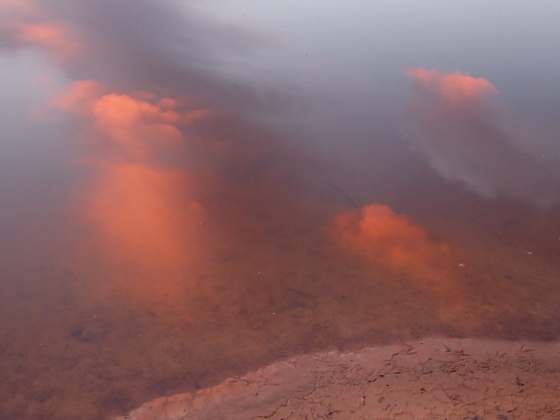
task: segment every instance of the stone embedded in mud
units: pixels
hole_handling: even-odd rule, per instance
[[[86,343],[97,343],[104,339],[108,335],[115,329],[110,323],[100,320],[94,320],[94,321],[84,325],[77,326],[71,330],[71,335],[79,341]]]

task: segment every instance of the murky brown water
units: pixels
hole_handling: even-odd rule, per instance
[[[454,9],[434,1],[406,12],[396,2],[354,2],[349,6],[301,4],[263,6],[254,1],[163,5],[147,0],[132,2],[8,1],[0,5],[1,61],[3,67],[0,130],[0,419],[99,419],[123,413],[155,397],[206,387],[288,356],[326,349],[349,349],[427,336],[557,339],[560,333],[560,148],[558,141],[556,65],[560,57],[552,45],[556,28],[550,17],[556,5],[497,7],[489,11],[479,3]],[[541,23],[524,30],[524,43],[517,43],[515,55],[506,48],[516,42],[521,17]],[[547,59],[538,79],[533,78],[536,58]]]

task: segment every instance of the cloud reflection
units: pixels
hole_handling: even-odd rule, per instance
[[[43,46],[49,48],[57,49],[69,54],[78,49],[79,45],[75,40],[73,34],[66,28],[52,24],[48,24],[24,22],[15,22],[11,25],[15,41],[16,40],[24,44]]]
[[[130,293],[180,295],[174,285],[188,283],[187,272],[211,241],[213,252],[231,245],[229,241],[247,242],[258,240],[270,225],[251,216],[256,214],[267,220],[274,217],[286,218],[287,210],[297,202],[298,191],[292,187],[287,194],[283,183],[303,166],[288,168],[276,164],[285,151],[278,141],[280,132],[261,129],[261,117],[277,116],[279,109],[288,103],[282,94],[242,85],[216,73],[220,52],[234,48],[237,54],[249,51],[251,46],[242,30],[201,18],[194,9],[179,2],[129,1],[68,2],[63,0],[4,3],[6,13],[0,16],[0,31],[4,36],[3,50],[26,51],[50,59],[43,62],[44,67],[57,67],[71,87],[53,100],[54,109],[67,111],[51,122],[68,144],[81,177],[89,175],[89,179],[78,178],[75,191],[67,191],[71,205],[82,209],[86,220],[96,228],[97,240],[93,247],[109,258],[116,269],[107,278],[118,272]],[[201,221],[210,211],[215,218],[211,234],[197,236]]]
[[[146,92],[139,93],[134,96],[113,92],[107,87],[95,81],[81,81],[73,84],[70,90],[56,99],[60,107],[77,114],[83,119],[81,132],[89,143],[95,145],[91,156],[84,159],[94,168],[93,180],[83,193],[87,216],[91,222],[97,225],[105,239],[111,259],[130,276],[134,283],[132,288],[148,294],[165,291],[184,271],[194,248],[191,232],[198,224],[203,212],[202,206],[186,195],[189,190],[190,176],[184,169],[170,166],[157,160],[163,149],[188,141],[177,127],[182,124],[187,125],[199,118],[204,118],[209,112],[205,110],[181,111],[179,102],[170,98],[158,98]]]
[[[0,16],[0,33],[3,39],[2,48],[13,50],[34,47],[41,47],[72,80],[83,80],[90,79],[135,90],[144,90],[147,86],[174,92],[175,96],[185,96],[211,107],[228,107],[237,111],[268,112],[286,104],[289,100],[279,93],[274,94],[258,92],[250,87],[231,81],[217,74],[222,58],[234,51],[242,55],[249,54],[258,39],[239,28],[216,22],[200,13],[195,7],[174,1],[162,3],[150,0],[127,0],[116,2],[109,0],[68,2],[63,0],[42,0],[44,1],[10,2],[1,6],[3,10]]]
[[[360,209],[339,214],[333,224],[333,236],[342,248],[351,255],[361,256],[372,268],[390,271],[395,275],[404,277],[410,289],[424,292],[432,296],[438,309],[438,315],[442,321],[470,328],[473,321],[464,319],[469,307],[468,294],[461,284],[458,270],[462,269],[460,265],[460,252],[444,242],[433,238],[421,225],[407,216],[395,213],[391,208],[385,205],[375,203],[367,205]]]
[[[373,263],[404,274],[436,290],[447,290],[453,282],[449,271],[454,255],[450,247],[443,242],[437,241],[431,238],[425,229],[406,216],[397,214],[389,207],[381,204],[370,204],[357,211],[346,212],[338,216],[335,221],[336,231],[341,243],[351,250],[364,256]]]
[[[406,74],[414,78],[417,83],[428,92],[432,92],[448,100],[456,102],[467,101],[473,101],[488,93],[498,93],[494,85],[485,79],[472,77],[467,74],[460,72],[456,72],[445,74],[420,68],[415,68],[407,70]]]
[[[463,182],[484,197],[508,196],[514,198],[528,200],[544,208],[558,202],[558,191],[560,186],[558,165],[549,161],[537,147],[533,150],[521,145],[534,144],[512,121],[517,119],[512,115],[506,118],[508,111],[494,99],[498,91],[494,85],[485,79],[478,78],[459,72],[445,74],[437,70],[409,69],[406,73],[414,79],[412,95],[407,112],[413,132],[412,137],[413,145],[419,148],[428,158],[433,167],[446,178]],[[529,135],[539,135],[535,132]]]
[[[0,20],[0,33],[4,41],[4,46],[16,49],[24,47],[36,47],[42,49],[59,61],[63,61],[78,53],[82,46],[79,40],[79,33],[69,25],[54,18],[39,3],[30,1],[7,1],[0,8],[1,15]]]

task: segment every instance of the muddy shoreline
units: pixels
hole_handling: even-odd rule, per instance
[[[268,366],[240,377],[229,379],[217,386],[190,393],[179,394],[150,401],[125,416],[114,419],[155,420],[218,419],[303,419],[310,418],[349,419],[419,419],[467,418],[472,419],[551,419],[560,417],[560,342],[504,341],[481,339],[457,339],[431,338],[387,346],[367,348],[354,352],[323,352],[294,357]]]

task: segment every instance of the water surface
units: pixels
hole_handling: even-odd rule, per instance
[[[24,419],[97,419],[123,413],[154,397],[199,389],[292,355],[328,349],[349,349],[429,336],[554,340],[560,335],[560,158],[557,67],[559,62],[556,3],[484,2],[320,2],[196,1],[192,2],[120,1],[7,1],[1,5],[0,185],[0,417]]]

